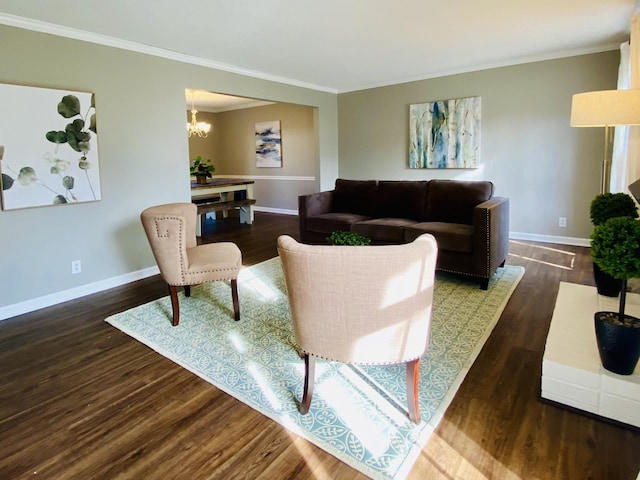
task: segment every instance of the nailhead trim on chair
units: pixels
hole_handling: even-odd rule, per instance
[[[180,222],[181,227],[179,230],[179,245],[182,252],[184,241],[182,233],[184,229],[183,221],[182,217],[178,216],[164,216],[162,217],[156,217],[155,222],[156,234],[158,238],[168,238],[168,234],[162,235],[160,233],[159,225],[159,221],[168,220],[176,220]],[[183,257],[181,254],[180,259],[181,267],[181,271],[184,272],[185,268]],[[182,284],[175,286],[180,286],[184,285],[188,283],[184,277],[184,273],[182,276]]]
[[[380,365],[390,365],[403,364],[420,358],[422,357],[418,357],[410,359],[394,362],[388,362],[380,363],[382,362],[371,363],[357,362],[353,362],[354,365],[371,365],[375,366]],[[309,352],[303,351],[305,350],[300,350],[301,353],[311,355],[319,359],[335,362],[344,363],[340,360],[338,360],[324,356],[319,355]]]

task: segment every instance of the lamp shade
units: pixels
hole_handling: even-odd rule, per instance
[[[611,90],[588,92],[573,95],[570,125],[574,127],[599,127],[629,125],[640,125],[640,89],[631,89],[627,90]]]

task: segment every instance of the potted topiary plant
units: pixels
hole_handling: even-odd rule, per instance
[[[604,369],[626,376],[632,374],[640,356],[640,319],[625,314],[627,279],[640,277],[640,222],[629,216],[612,218],[597,226],[591,237],[591,253],[594,260],[603,271],[622,281],[622,285],[618,312],[596,312],[594,317],[596,336],[600,356]]]
[[[612,218],[628,216],[626,217],[637,218],[638,216],[637,206],[631,196],[625,193],[604,193],[596,196],[593,200],[590,207],[590,217],[595,228]],[[612,297],[616,297],[620,293],[622,284],[620,279],[612,277],[602,270],[595,260],[593,264],[594,278],[597,289],[599,294]]]
[[[357,233],[349,231],[334,231],[327,239],[328,243],[332,245],[339,245],[362,246],[371,245],[371,240]]]
[[[212,172],[216,170],[210,159],[205,160],[199,155],[193,159],[190,169],[190,174],[196,177],[198,184],[207,184],[207,178],[212,178]]]

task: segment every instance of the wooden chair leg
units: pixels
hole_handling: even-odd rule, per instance
[[[185,285],[184,288],[185,295],[186,297],[190,297],[191,295],[191,286],[189,285]]]
[[[409,419],[415,423],[419,423],[421,419],[418,398],[419,370],[419,359],[407,362],[406,367],[407,398]]]
[[[312,398],[315,373],[315,357],[306,353],[304,354],[305,368],[305,373],[303,397],[299,409],[300,414],[305,415],[309,410]]]
[[[172,325],[176,327],[179,323],[180,314],[179,311],[179,307],[177,287],[169,284],[169,289],[172,307],[173,314]]]
[[[233,304],[235,321],[239,321],[240,319],[240,314],[239,299],[238,294],[237,279],[231,279],[231,288]]]

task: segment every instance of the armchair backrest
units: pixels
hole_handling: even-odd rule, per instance
[[[187,253],[187,249],[197,246],[195,230],[197,215],[197,205],[190,203],[176,203],[151,207],[141,212],[141,219],[144,229],[160,271],[162,278],[170,285],[184,285],[184,273],[189,265]]]
[[[373,364],[401,363],[416,359],[424,353],[428,340],[432,307],[437,247],[434,237],[425,233],[411,243],[399,245],[371,246],[324,246],[300,244],[289,236],[278,237],[278,249],[284,272],[296,340],[303,351],[317,357],[348,363]]]

